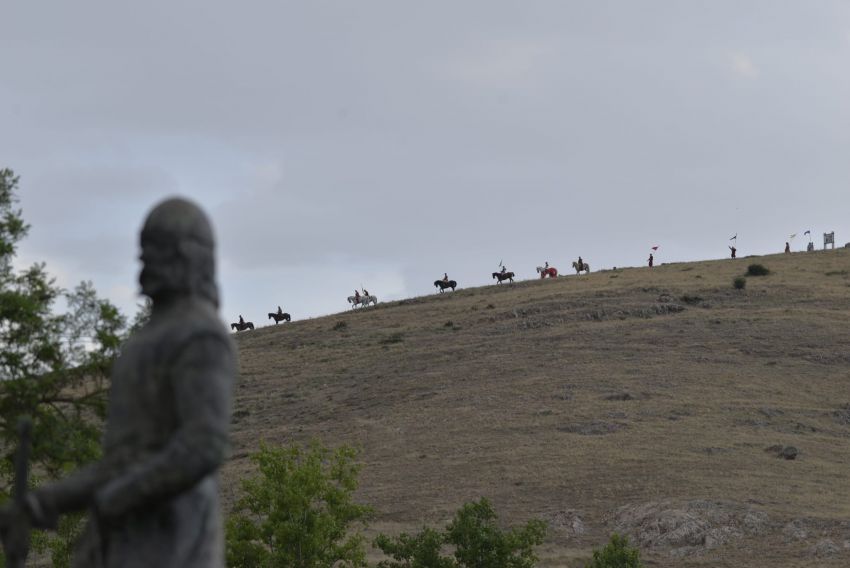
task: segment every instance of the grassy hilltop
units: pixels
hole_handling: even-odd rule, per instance
[[[519,523],[535,516],[551,522],[547,543],[541,548],[542,566],[578,566],[615,531],[628,533],[651,566],[846,566],[850,561],[850,249],[673,264],[466,289],[238,334],[242,370],[233,423],[234,455],[223,472],[227,501],[232,500],[238,479],[252,467],[247,457],[262,440],[279,444],[318,437],[328,445],[353,444],[362,447],[361,499],[379,512],[372,529],[391,533],[444,523],[462,503],[486,495],[506,522]],[[771,270],[770,275],[748,278],[745,290],[734,290],[731,282],[755,262]],[[795,460],[777,457],[789,445],[799,450]]]

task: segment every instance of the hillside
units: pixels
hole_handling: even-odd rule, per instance
[[[364,466],[359,498],[379,511],[373,530],[392,532],[445,522],[461,503],[486,495],[506,521],[519,522],[538,516],[551,522],[549,537],[541,552],[543,566],[577,566],[616,529],[641,543],[649,566],[847,566],[850,558],[850,249],[617,270],[437,294],[236,335],[242,366],[233,427],[234,454],[224,471],[225,500],[232,501],[238,478],[252,467],[247,457],[262,439],[277,444],[319,438],[328,444],[359,444]],[[755,261],[770,268],[770,276],[749,278],[745,290],[733,290],[732,280]],[[798,449],[796,460],[783,459],[776,454],[787,445]]]

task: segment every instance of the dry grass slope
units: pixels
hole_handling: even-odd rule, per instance
[[[233,424],[234,454],[224,471],[228,503],[260,440],[281,444],[316,437],[331,445],[346,443],[361,446],[364,465],[360,498],[380,512],[373,529],[394,532],[445,522],[461,503],[486,495],[509,523],[540,516],[552,523],[547,544],[542,548],[543,566],[577,566],[615,530],[624,531],[642,545],[650,566],[847,566],[850,559],[850,251],[838,250],[630,269],[461,290],[237,335],[242,367]],[[770,276],[749,279],[745,290],[733,290],[731,281],[755,261],[770,268]],[[776,457],[786,445],[799,449],[794,461]]]

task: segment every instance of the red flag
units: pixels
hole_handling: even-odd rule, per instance
[[[655,251],[660,247],[658,246],[655,246],[651,247],[652,250]]]

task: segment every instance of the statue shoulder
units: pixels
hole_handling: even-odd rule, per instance
[[[236,351],[234,342],[214,308],[201,304],[189,304],[169,314],[164,339],[169,347],[168,351],[174,356],[178,355],[189,344],[193,341],[202,338],[213,338],[221,343],[223,348],[234,356]]]

